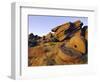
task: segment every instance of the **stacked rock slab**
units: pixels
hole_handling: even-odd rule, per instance
[[[71,22],[66,23],[59,26],[58,26],[52,29],[52,32],[54,32],[54,34],[59,41],[62,41],[68,37],[71,36],[71,34],[74,34],[75,32],[78,31],[82,25],[82,22],[79,20],[74,22],[74,23],[71,23]],[[73,33],[74,32],[74,33]]]

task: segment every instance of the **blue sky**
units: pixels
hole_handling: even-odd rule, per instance
[[[67,22],[73,22],[77,20],[81,20],[82,21],[84,25],[88,25],[88,18],[86,17],[79,17],[65,16],[40,16],[36,15],[38,16],[33,15],[29,15],[31,16],[28,16],[28,20],[29,24],[28,23],[29,33],[33,33],[35,35],[43,36],[44,35],[51,31],[51,29],[57,26]]]

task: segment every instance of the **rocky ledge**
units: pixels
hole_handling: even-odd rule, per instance
[[[84,26],[84,24],[79,20],[76,21],[72,23],[73,22],[68,22],[60,25],[50,30],[52,31],[50,32],[46,35],[41,37],[37,35],[35,35],[32,33],[29,34],[28,39],[28,65],[31,66],[42,66],[55,65],[59,65],[76,64],[84,64],[88,63],[87,59],[88,53],[87,49],[88,47],[88,26]]]

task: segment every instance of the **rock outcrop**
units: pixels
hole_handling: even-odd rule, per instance
[[[79,20],[76,21],[72,23],[72,22],[65,23],[54,28],[46,35],[42,37],[41,37],[37,35],[31,34],[33,33],[29,34],[28,43],[28,65],[31,66],[42,66],[55,65],[59,65],[76,64],[85,64],[89,61],[87,61],[88,52],[87,48],[88,50],[88,26],[84,26],[84,24]]]

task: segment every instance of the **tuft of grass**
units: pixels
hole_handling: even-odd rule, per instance
[[[52,42],[48,43],[52,46],[52,45],[56,45],[58,43],[56,42]]]

